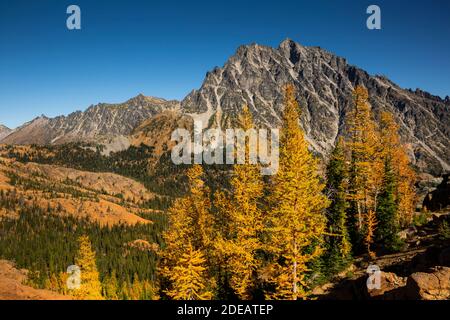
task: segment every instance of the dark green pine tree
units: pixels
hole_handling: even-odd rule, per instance
[[[385,250],[392,252],[398,251],[401,247],[402,243],[398,236],[399,226],[397,219],[397,212],[398,208],[395,197],[396,183],[395,177],[390,159],[386,157],[384,167],[384,173],[382,189],[378,199],[377,210],[376,209],[377,219],[376,240]]]
[[[347,227],[347,213],[346,211],[349,206],[346,198],[348,174],[348,170],[345,160],[344,140],[340,138],[330,158],[327,168],[327,185],[326,190],[328,196],[332,203],[327,210],[328,226],[328,232],[331,234],[327,236],[327,244],[328,250],[324,257],[326,266],[330,273],[336,273],[346,267],[351,260],[351,244]]]

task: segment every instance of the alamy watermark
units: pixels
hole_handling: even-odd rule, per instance
[[[381,271],[378,265],[369,265],[366,271],[369,275],[368,279],[367,279],[366,283],[368,290],[381,289]]]
[[[194,121],[193,141],[189,130],[179,128],[172,132],[171,140],[179,143],[172,150],[171,156],[173,163],[177,165],[182,164],[245,164],[246,162],[250,164],[261,164],[261,175],[272,175],[277,173],[279,165],[279,129],[250,129],[245,131],[242,129],[226,129],[225,131],[215,128],[208,129],[203,132],[203,123],[200,121]]]
[[[377,5],[371,5],[367,7],[366,13],[371,15],[366,19],[366,25],[369,30],[380,30],[381,28],[381,10],[379,6]]]
[[[366,19],[366,25],[369,30],[381,30],[381,8],[377,5],[371,5],[366,8],[366,13],[371,15]],[[81,8],[77,5],[71,5],[67,7],[66,13],[71,15],[66,19],[66,25],[69,30],[81,30]]]
[[[75,5],[71,5],[67,7],[66,13],[71,15],[67,18],[66,23],[66,25],[69,30],[80,30],[81,28],[81,10],[79,6]]]
[[[75,290],[80,289],[81,283],[81,270],[79,266],[75,265],[70,265],[67,269],[67,274],[69,275],[66,281],[67,288],[70,290]]]

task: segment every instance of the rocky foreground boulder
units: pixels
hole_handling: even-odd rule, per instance
[[[407,282],[407,278],[398,276],[394,273],[388,272],[381,272],[381,282],[380,280],[381,287],[377,289],[377,288],[371,290],[367,289],[367,293],[370,298],[378,298],[383,297],[384,299],[388,298],[391,299],[402,298],[402,293],[397,290],[399,288],[403,288]]]
[[[377,289],[367,290],[367,295],[369,299],[396,300],[408,299],[409,300],[445,300],[450,299],[450,268],[439,266],[430,270],[430,272],[417,272],[412,274],[408,277],[402,277],[398,276],[394,273],[388,272],[381,272],[381,287]]]
[[[415,273],[408,277],[407,283],[405,289],[405,294],[408,299],[433,300],[445,300],[450,299],[450,268],[446,267],[434,267],[431,273],[419,272]]]

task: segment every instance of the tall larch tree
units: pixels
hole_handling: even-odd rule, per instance
[[[187,250],[191,250],[201,253],[201,259],[197,259],[195,267],[203,267],[206,271],[201,273],[209,287],[204,290],[213,290],[215,283],[213,275],[213,271],[215,267],[213,247],[214,245],[214,218],[211,213],[210,191],[203,181],[203,168],[199,165],[194,165],[188,170],[187,175],[189,180],[190,190],[189,195],[184,198],[177,199],[169,211],[169,228],[163,235],[165,242],[165,246],[161,256],[161,265],[159,269],[163,277],[169,281],[169,287],[166,291],[169,296],[173,297],[183,295],[183,293],[176,291],[183,287],[173,281],[177,280],[172,275],[175,269],[185,262],[185,254]],[[205,296],[197,292],[199,297]],[[189,266],[195,264],[186,264]]]
[[[349,194],[350,206],[349,211],[352,216],[351,230],[352,242],[360,248],[365,247],[370,255],[372,255],[370,243],[371,244],[373,240],[374,229],[376,225],[375,214],[378,196],[381,187],[383,162],[380,156],[380,139],[379,134],[368,100],[368,90],[362,86],[357,86],[353,92],[354,102],[354,106],[347,116],[347,127],[349,135],[349,139],[347,143],[350,152],[349,187]]]
[[[347,227],[348,223],[347,214],[348,202],[347,198],[348,178],[348,171],[345,153],[345,143],[343,138],[339,138],[335,148],[330,157],[326,172],[327,180],[326,189],[326,193],[331,202],[327,210],[327,222],[329,235],[327,237],[327,252],[325,255],[326,265],[329,272],[338,272],[349,263],[351,256],[351,244]]]
[[[399,127],[391,113],[382,111],[380,119],[380,133],[381,137],[383,158],[389,162],[389,168],[392,172],[395,179],[394,193],[394,197],[397,207],[395,218],[398,225],[402,227],[408,226],[412,221],[413,214],[415,210],[416,198],[415,182],[416,178],[414,170],[411,168],[409,158],[406,151],[406,145],[402,144],[398,133]]]
[[[326,220],[324,212],[329,203],[327,199],[322,193],[324,186],[320,181],[317,172],[318,168],[316,160],[308,149],[308,144],[299,123],[299,106],[295,97],[295,88],[291,85],[286,85],[283,118],[280,141],[280,157],[278,173],[274,176],[270,192],[271,209],[268,213],[269,223],[267,230],[269,238],[266,248],[272,255],[271,264],[269,268],[275,291],[268,294],[268,298],[294,300],[304,298],[308,295],[309,287],[308,282],[309,264],[323,253],[323,235],[326,230]]]
[[[95,252],[93,250],[88,236],[82,236],[78,239],[79,245],[79,249],[75,260],[75,264],[80,268],[81,272],[81,285],[79,289],[73,290],[73,294],[77,299],[84,300],[99,300],[103,299],[102,294],[102,288],[96,264]]]
[[[244,147],[246,151],[245,164],[238,164],[234,165],[232,175],[230,181],[231,191],[224,196],[215,198],[220,201],[226,201],[228,205],[219,203],[217,207],[228,210],[228,212],[220,212],[227,216],[227,222],[228,226],[227,233],[222,238],[218,240],[216,246],[219,252],[224,258],[231,288],[232,288],[240,299],[252,299],[252,291],[255,286],[255,278],[260,262],[257,256],[258,250],[262,248],[261,237],[264,225],[260,201],[263,195],[263,189],[264,187],[259,166],[249,163],[249,141],[242,141],[245,145]],[[248,108],[246,106],[239,118],[239,126],[245,131],[254,128],[252,116]]]

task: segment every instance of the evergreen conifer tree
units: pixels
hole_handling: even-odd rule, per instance
[[[325,255],[327,272],[338,272],[349,263],[351,256],[351,244],[347,227],[348,223],[347,214],[348,202],[347,198],[348,178],[348,170],[345,157],[345,148],[343,139],[339,138],[336,146],[330,157],[326,172],[327,178],[326,192],[331,202],[327,210],[327,219],[329,236],[327,238],[327,251]]]

